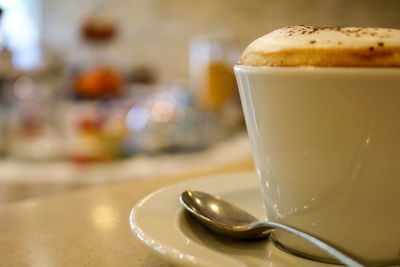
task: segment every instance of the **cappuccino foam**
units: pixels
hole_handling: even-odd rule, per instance
[[[301,26],[291,26],[278,29],[267,34],[254,41],[246,48],[241,57],[237,65],[256,66],[320,66],[324,67],[335,66],[345,66],[349,67],[353,66],[400,67],[400,29],[352,27],[323,27]]]

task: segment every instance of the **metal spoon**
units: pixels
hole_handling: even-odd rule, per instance
[[[326,242],[309,234],[289,226],[278,223],[265,221],[260,221],[252,215],[230,203],[212,195],[203,192],[188,190],[181,194],[180,201],[185,208],[196,218],[203,224],[210,229],[223,235],[237,239],[255,239],[265,237],[274,230],[277,229],[291,233],[311,243],[333,256],[339,261],[346,265],[356,267],[367,266],[348,253],[345,253]]]

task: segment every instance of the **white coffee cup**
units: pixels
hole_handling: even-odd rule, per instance
[[[369,263],[400,263],[400,68],[370,67],[292,67],[250,66],[236,65],[234,68],[253,152],[256,169],[258,174],[268,220],[288,224],[325,240]],[[331,260],[327,254],[289,234],[277,231],[273,235],[274,240],[289,251],[316,259]]]

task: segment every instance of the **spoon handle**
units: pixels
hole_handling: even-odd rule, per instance
[[[320,248],[329,254],[333,256],[342,263],[348,266],[359,267],[363,267],[367,265],[360,263],[360,261],[355,259],[355,257],[351,256],[347,253],[342,252],[338,249],[324,241],[321,240],[311,235],[292,227],[272,222],[259,222],[260,226],[282,230],[293,234],[311,243]]]

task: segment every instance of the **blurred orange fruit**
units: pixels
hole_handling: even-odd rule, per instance
[[[110,68],[98,68],[96,69],[90,69],[83,72],[77,77],[75,86],[76,94],[81,97],[93,99],[100,98],[116,97],[120,95],[121,91],[122,84],[122,80],[119,74],[114,70]]]

